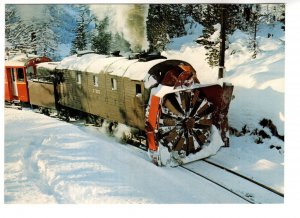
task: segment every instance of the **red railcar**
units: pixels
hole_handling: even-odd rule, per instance
[[[10,101],[29,102],[29,96],[27,80],[27,76],[34,76],[36,73],[36,64],[43,62],[48,62],[52,60],[46,57],[40,57],[36,55],[22,54],[18,54],[9,59],[5,61],[5,101],[12,102]]]

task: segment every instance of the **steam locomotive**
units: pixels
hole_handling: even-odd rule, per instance
[[[194,160],[203,158],[217,151],[220,146],[229,146],[228,131],[228,122],[227,115],[232,94],[233,88],[231,84],[223,84],[201,85],[194,69],[190,64],[182,60],[172,60],[158,54],[138,54],[130,58],[123,57],[118,54],[110,55],[100,55],[90,51],[86,51],[67,57],[59,62],[51,62],[43,59],[33,67],[33,72],[25,78],[31,105],[36,105],[45,109],[56,109],[59,117],[67,120],[71,117],[79,114],[87,116],[100,124],[104,119],[114,123],[122,123],[140,130],[145,136],[147,143],[148,153],[152,161],[158,165],[180,165]],[[9,75],[8,68],[5,73]],[[10,91],[8,86],[6,93]]]

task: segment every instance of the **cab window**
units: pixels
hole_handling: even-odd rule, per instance
[[[17,75],[18,81],[24,81],[24,73],[23,68],[17,68]]]

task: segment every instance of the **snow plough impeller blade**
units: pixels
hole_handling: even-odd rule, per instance
[[[159,144],[167,148],[169,152],[173,154],[176,160],[176,156],[180,158],[187,156],[192,153],[195,153],[201,150],[203,145],[209,142],[210,134],[210,128],[212,124],[212,115],[213,107],[212,103],[208,102],[202,92],[198,89],[192,89],[165,95],[162,100],[161,111],[159,121],[159,125],[157,137]]]
[[[208,157],[215,154],[221,146],[229,147],[229,132],[227,115],[233,91],[233,86],[224,82],[223,86],[216,84],[181,90],[174,90],[162,96],[153,95],[151,98],[148,113],[146,124],[146,130],[149,155],[153,162],[158,165],[169,165],[174,166],[190,162],[191,161]]]

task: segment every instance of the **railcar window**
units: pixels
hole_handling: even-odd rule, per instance
[[[117,83],[116,79],[111,78],[113,79],[111,79],[112,90],[117,90]]]
[[[76,80],[77,84],[81,84],[81,75],[82,74],[78,73],[76,75]]]
[[[17,68],[17,75],[18,81],[24,81],[24,75],[23,68]]]
[[[141,85],[140,84],[136,84],[136,94],[142,94]]]
[[[94,75],[93,78],[93,83],[95,87],[98,87],[99,86],[98,81],[98,77]]]
[[[33,78],[37,75],[34,75],[34,71],[33,66],[31,66],[27,68],[26,71],[26,75],[28,79],[35,79]],[[39,69],[37,69],[37,72],[39,72]]]

